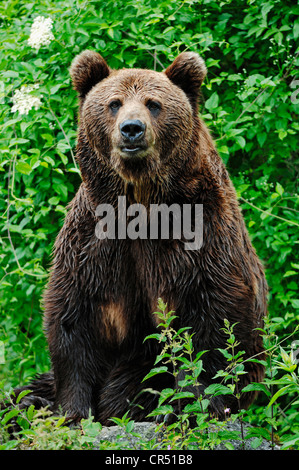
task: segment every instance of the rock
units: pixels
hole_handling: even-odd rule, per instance
[[[96,439],[96,445],[99,448],[105,448],[110,449],[110,444],[112,449],[125,450],[125,449],[138,450],[144,450],[161,449],[172,450],[173,440],[166,441],[167,436],[155,423],[147,422],[135,422],[133,429],[126,431],[124,427],[119,426],[103,427],[99,435]],[[217,428],[213,425],[209,430],[215,433],[215,438],[217,435],[217,431],[221,431],[221,442],[217,441],[217,438],[213,440],[214,445],[204,447],[205,450],[213,449],[214,450],[272,450],[271,442],[263,438],[258,441],[256,437],[251,437],[246,440],[246,433],[254,428],[246,423],[243,425],[244,429],[244,448],[241,438],[239,440],[237,435],[241,436],[241,427],[239,422],[227,422],[223,428]],[[279,450],[279,446],[275,445],[274,450]],[[103,441],[109,442],[109,447]],[[198,450],[202,449],[199,445]],[[179,449],[178,445],[175,449]]]
[[[130,432],[126,432],[126,430],[120,426],[103,427],[99,435],[96,439],[96,442],[100,443],[100,441],[107,441],[112,444],[117,444],[117,449],[133,449],[138,450],[145,449],[148,444],[152,441],[153,446],[157,445],[159,440],[159,433],[156,432],[157,424],[150,422],[138,422],[134,423],[134,428]]]

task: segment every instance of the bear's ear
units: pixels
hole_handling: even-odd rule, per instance
[[[105,61],[100,54],[96,52],[87,50],[77,56],[73,61],[70,69],[70,73],[72,80],[74,88],[79,92],[80,98],[84,98],[86,94],[90,91],[92,87],[105,78],[109,75],[110,69]]]
[[[184,91],[189,99],[194,110],[197,112],[199,93],[200,87],[207,73],[207,71],[204,60],[197,54],[193,52],[182,52],[165,71],[166,76],[176,85]]]

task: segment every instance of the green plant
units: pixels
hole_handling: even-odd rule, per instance
[[[269,287],[269,313],[272,331],[280,341],[292,334],[299,321],[298,276],[299,272],[298,249],[299,202],[298,191],[298,113],[299,109],[296,80],[299,64],[299,7],[291,0],[224,0],[220,2],[208,0],[190,0],[166,2],[151,0],[126,1],[74,0],[59,1],[45,0],[15,1],[5,0],[0,3],[0,28],[3,47],[0,52],[0,173],[0,210],[1,214],[0,243],[0,338],[1,350],[0,379],[6,392],[13,386],[25,383],[37,372],[45,372],[49,367],[48,353],[42,330],[42,293],[46,284],[53,243],[62,223],[68,201],[72,198],[81,180],[75,159],[77,98],[71,85],[68,70],[75,55],[87,48],[97,50],[108,60],[111,67],[145,67],[162,71],[182,50],[194,50],[202,55],[207,64],[208,75],[202,87],[201,114],[216,140],[218,151],[225,162],[235,185],[247,227],[258,254],[264,263]],[[283,412],[277,414],[277,434],[286,433],[290,440],[296,436],[298,415],[289,387],[277,399]],[[53,19],[53,40],[36,50],[28,42],[33,22],[39,16]],[[40,85],[31,92],[36,104],[26,115],[13,111],[13,98],[23,85]],[[256,424],[258,417],[264,416],[266,395],[262,393],[246,419]],[[273,395],[288,383],[273,384]],[[274,381],[289,374],[277,369]],[[279,411],[276,400],[268,410],[271,420],[271,409]]]
[[[115,423],[123,433],[122,436],[120,432],[121,439],[119,443],[114,443],[115,447],[123,450],[126,449],[132,449],[136,450],[140,449],[145,450],[155,449],[158,448],[158,444],[155,439],[149,440],[145,440],[139,433],[135,431],[135,421],[128,417],[129,411],[121,418],[111,417],[111,422]],[[110,448],[112,443],[106,445],[108,445]]]
[[[161,373],[167,373],[173,376],[174,382],[174,388],[168,388],[159,392],[158,407],[148,416],[155,417],[163,417],[162,427],[166,424],[166,437],[164,443],[172,448],[191,449],[200,449],[212,448],[223,440],[229,449],[230,445],[224,441],[234,438],[244,440],[244,436],[241,417],[244,410],[240,410],[238,415],[233,419],[239,418],[241,423],[241,433],[228,431],[225,427],[225,422],[221,423],[217,419],[209,418],[208,407],[211,397],[224,394],[233,394],[239,399],[238,383],[240,374],[244,372],[244,368],[242,355],[243,351],[236,352],[235,349],[238,345],[233,333],[233,327],[226,320],[224,330],[228,337],[226,350],[221,350],[228,361],[228,368],[224,371],[219,371],[215,377],[222,377],[227,384],[215,383],[205,388],[203,393],[200,389],[200,375],[203,370],[203,362],[201,358],[208,351],[200,351],[195,354],[192,342],[192,336],[186,331],[190,328],[182,328],[177,331],[173,328],[172,324],[176,317],[173,311],[168,311],[165,303],[159,298],[158,305],[159,311],[154,313],[160,320],[158,333],[150,335],[145,339],[156,339],[164,346],[156,360],[155,365],[162,363],[160,367],[154,367],[147,375],[144,380]],[[167,424],[170,415],[173,423]]]
[[[99,433],[102,427],[100,423],[94,422],[92,415],[87,419],[82,419],[79,427],[70,426],[65,416],[56,416],[50,411],[45,408],[38,410],[32,405],[27,409],[22,409],[18,406],[21,400],[29,391],[22,391],[14,404],[9,396],[6,397],[7,408],[0,411],[0,450],[9,450],[13,449],[24,450],[66,450],[93,449],[96,444],[95,440]]]
[[[188,327],[175,332],[171,325],[176,317],[173,311],[168,312],[166,304],[159,298],[159,311],[154,314],[160,318],[159,333],[150,335],[146,339],[156,339],[164,346],[156,361],[155,365],[159,363],[164,365],[152,369],[144,380],[160,373],[167,373],[173,375],[175,387],[161,390],[157,407],[149,416],[163,416],[166,421],[169,415],[173,415],[175,419],[174,423],[167,425],[167,438],[165,442],[173,448],[210,448],[219,443],[232,438],[240,440],[244,449],[246,440],[254,437],[253,446],[258,446],[263,439],[271,439],[271,445],[275,446],[274,432],[280,428],[279,441],[283,449],[297,446],[299,439],[298,425],[294,424],[299,416],[297,411],[299,386],[298,377],[296,373],[297,365],[291,350],[289,354],[280,345],[294,335],[298,328],[287,338],[278,343],[269,320],[266,320],[266,329],[261,331],[264,336],[268,363],[253,356],[245,361],[258,361],[266,365],[266,376],[265,381],[258,383],[252,383],[240,390],[239,385],[240,375],[246,374],[245,368],[244,351],[238,350],[239,343],[236,339],[233,331],[235,325],[231,325],[225,319],[223,331],[227,334],[226,349],[220,350],[227,360],[227,366],[225,370],[218,371],[214,378],[221,379],[219,383],[212,384],[204,389],[204,393],[199,393],[200,375],[203,369],[202,356],[206,351],[201,351],[194,357],[194,352],[192,344],[192,336],[187,333]],[[230,415],[230,410],[227,410],[227,422],[239,420],[241,431],[232,433],[226,429],[226,424],[214,419],[210,419],[207,410],[211,397],[220,395],[234,395],[239,403],[239,409],[237,415]],[[252,421],[252,412],[241,409],[240,404],[240,393],[255,391],[263,392],[267,399],[264,408],[260,409],[256,426],[245,433],[244,428],[244,422]],[[283,410],[278,403],[278,399],[283,396],[287,396],[288,405]],[[286,410],[291,410],[290,420],[286,414]],[[185,399],[189,399],[189,403],[182,405]],[[178,379],[183,372],[183,380]],[[224,444],[230,449],[230,443]],[[274,385],[278,389],[274,393]],[[281,370],[284,374],[279,377]],[[191,418],[195,414],[196,420]]]
[[[254,422],[252,412],[239,409],[238,414],[232,415],[228,409],[224,422],[209,416],[207,410],[211,397],[221,395],[234,395],[238,401],[241,392],[238,388],[239,376],[244,373],[243,351],[237,351],[238,343],[233,332],[234,326],[225,321],[224,331],[227,335],[227,348],[221,350],[227,361],[227,368],[216,373],[215,377],[222,380],[218,383],[212,384],[200,392],[200,375],[203,370],[202,356],[207,351],[202,351],[194,355],[192,337],[185,327],[177,331],[171,326],[176,317],[173,311],[168,311],[165,303],[160,298],[158,303],[159,311],[154,313],[161,321],[158,327],[159,332],[148,336],[145,340],[154,339],[160,342],[163,347],[155,362],[155,366],[146,376],[143,381],[161,373],[169,373],[174,378],[174,387],[152,392],[159,395],[157,407],[147,417],[163,419],[156,429],[157,435],[161,432],[162,436],[158,443],[155,439],[147,443],[134,429],[135,423],[129,416],[129,411],[121,418],[111,417],[111,421],[125,432],[120,442],[95,441],[101,429],[101,424],[94,422],[93,417],[81,421],[79,428],[70,428],[64,416],[59,417],[46,410],[35,410],[33,405],[26,410],[18,409],[18,402],[28,391],[22,392],[15,404],[0,412],[0,449],[17,449],[92,449],[96,446],[101,449],[157,449],[212,449],[222,444],[229,449],[233,449],[232,439],[241,442],[241,447],[245,448],[246,440],[253,439],[250,445],[254,448],[259,446],[263,439],[270,440],[274,448],[277,439],[282,449],[297,448],[299,444],[298,411],[297,411],[299,386],[298,377],[295,372],[298,366],[292,351],[288,353],[277,340],[268,321],[264,332],[268,363],[265,380],[260,383],[252,383],[243,388],[242,393],[256,391],[263,392],[266,399],[264,406],[259,409]],[[229,429],[229,423],[240,422],[240,431]],[[283,396],[287,397],[288,406],[282,409],[279,399]],[[13,439],[10,439],[12,425],[18,425],[19,431],[13,433]],[[243,429],[247,421],[255,423],[255,427]],[[259,360],[250,357],[246,361]]]
[[[203,398],[199,391],[200,382],[198,381],[203,365],[201,358],[205,351],[198,352],[194,358],[194,351],[192,341],[192,336],[187,334],[188,327],[182,328],[177,331],[171,325],[176,317],[173,311],[167,311],[167,305],[159,298],[158,303],[159,311],[154,313],[160,321],[159,326],[160,332],[147,336],[144,340],[155,339],[164,345],[163,349],[157,358],[154,365],[162,362],[163,366],[155,367],[145,376],[144,381],[155,375],[162,373],[167,373],[172,376],[175,384],[174,388],[167,388],[161,391],[159,395],[158,406],[149,416],[162,416],[166,421],[169,415],[175,416],[175,422],[167,427],[168,431],[173,431],[175,428],[176,435],[175,440],[178,438],[182,449],[186,446],[185,441],[189,439],[190,432],[189,427],[189,420],[192,412],[201,413],[203,418],[207,416],[206,410],[209,402],[209,400]],[[193,403],[182,404],[185,399]],[[205,427],[203,421],[201,426]]]
[[[293,355],[292,349],[289,342],[296,334],[298,327],[287,337],[280,341],[275,333],[276,327],[275,323],[271,324],[270,320],[265,318],[265,328],[262,332],[265,340],[265,347],[267,352],[266,371],[266,375],[263,383],[251,383],[242,390],[247,391],[256,390],[263,394],[264,398],[263,404],[258,406],[257,413],[260,416],[258,420],[249,414],[249,420],[257,426],[264,426],[255,428],[255,435],[265,437],[265,431],[271,438],[272,447],[275,445],[275,439],[279,440],[283,449],[298,445],[299,439],[299,432],[298,421],[299,413],[297,409],[299,389],[298,372],[298,365]],[[279,402],[280,397],[288,398]],[[282,343],[287,343],[287,346],[282,347]]]
[[[238,403],[238,410],[239,416],[238,416],[241,426],[241,431],[242,445],[244,449],[244,435],[242,415],[244,414],[244,410],[242,410],[240,402],[241,392],[239,385],[240,376],[247,373],[244,369],[244,360],[243,356],[246,351],[238,351],[237,347],[241,344],[236,339],[233,331],[236,324],[230,325],[229,321],[225,318],[224,323],[225,327],[221,329],[227,336],[227,349],[219,349],[226,359],[228,364],[226,369],[218,371],[214,378],[223,378],[222,381],[227,385],[219,384],[212,384],[204,390],[206,394],[224,394],[230,394],[234,396]]]

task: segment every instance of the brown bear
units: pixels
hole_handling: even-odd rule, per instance
[[[209,132],[198,114],[200,87],[207,73],[204,61],[195,52],[182,52],[164,72],[136,69],[111,70],[100,54],[87,50],[76,57],[71,67],[71,78],[80,98],[80,105],[77,156],[82,176],[82,183],[69,208],[64,225],[57,238],[51,275],[45,296],[45,327],[53,371],[40,377],[28,387],[33,392],[23,399],[24,404],[50,405],[53,410],[61,409],[73,418],[87,417],[89,412],[102,423],[109,424],[109,417],[121,417],[127,410],[135,420],[144,420],[157,404],[157,395],[140,391],[149,386],[157,390],[174,386],[172,375],[167,373],[142,384],[143,379],[152,367],[161,347],[157,341],[143,339],[157,330],[157,320],[154,314],[159,297],[176,313],[174,328],[192,327],[194,351],[208,350],[203,356],[204,370],[200,376],[201,392],[212,382],[217,371],[227,367],[227,361],[218,348],[225,348],[227,338],[223,331],[224,319],[235,325],[234,333],[246,360],[253,356],[263,358],[263,341],[257,328],[262,328],[266,309],[267,288],[262,266],[251,244],[228,173],[216,150]],[[181,208],[203,205],[202,240],[199,248],[187,249],[184,235],[177,237],[171,229],[169,237],[127,236],[119,226],[112,230],[115,236],[109,236],[108,230],[96,233],[103,215],[99,207],[112,208],[112,221],[118,219],[120,199],[129,208],[136,204],[147,212],[152,205]],[[263,378],[263,367],[260,363],[245,361],[245,374],[240,376],[240,387]],[[228,395],[214,397],[210,404],[210,412],[222,416],[226,406],[236,412],[238,405],[234,398]],[[246,409],[255,397],[255,393],[243,393],[240,402]],[[124,218],[125,228],[132,220],[131,213]],[[195,223],[193,211],[192,228]]]

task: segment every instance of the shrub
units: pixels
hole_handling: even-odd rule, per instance
[[[88,47],[101,52],[112,67],[145,67],[162,70],[183,50],[194,50],[202,55],[208,67],[208,77],[203,85],[201,113],[213,134],[220,154],[227,166],[235,185],[251,237],[259,255],[264,262],[270,288],[269,307],[272,334],[281,342],[294,331],[299,319],[298,276],[299,264],[298,257],[298,149],[298,67],[299,7],[291,0],[252,0],[246,3],[240,0],[193,0],[158,2],[154,0],[100,1],[69,0],[65,1],[39,0],[13,2],[5,0],[0,4],[2,48],[0,52],[0,124],[1,128],[0,149],[1,264],[0,271],[0,377],[6,390],[49,368],[49,361],[42,329],[41,312],[41,297],[46,281],[54,239],[63,222],[67,203],[73,196],[81,180],[75,158],[77,98],[71,86],[68,69],[75,55]],[[294,406],[289,407],[286,395],[281,394],[283,414],[279,418],[279,429],[291,429],[298,416]],[[275,380],[286,380],[284,369],[279,369]],[[284,355],[282,350],[276,360],[283,363]],[[44,35],[35,29],[42,24]],[[264,405],[263,400],[253,411]]]

